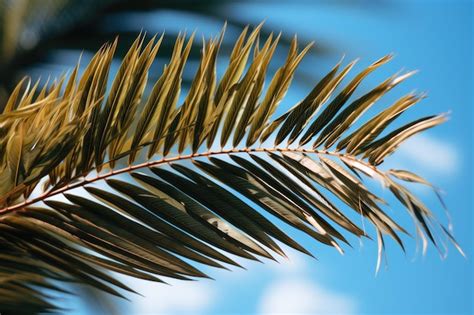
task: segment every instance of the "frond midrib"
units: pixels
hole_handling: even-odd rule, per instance
[[[298,148],[282,147],[269,147],[267,148],[260,147],[256,148],[224,149],[219,150],[199,152],[188,154],[169,157],[164,157],[158,160],[148,161],[117,169],[113,169],[109,172],[98,175],[92,178],[86,178],[82,175],[70,180],[71,183],[76,179],[82,178],[83,179],[71,184],[67,184],[61,187],[45,192],[39,196],[5,208],[0,209],[0,216],[35,204],[49,198],[66,192],[98,181],[105,180],[111,177],[132,172],[140,169],[188,160],[205,157],[235,154],[242,154],[282,152],[304,153],[319,154],[341,158],[346,158],[357,162],[371,169],[381,175],[385,175],[382,171],[373,165],[353,155],[344,152],[340,152],[322,149],[311,149],[299,147]],[[88,174],[94,172],[95,168],[88,171]],[[105,166],[108,162],[102,164]]]

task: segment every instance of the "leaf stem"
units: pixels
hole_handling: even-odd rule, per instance
[[[330,156],[342,157],[354,160],[370,168],[381,175],[381,171],[374,166],[349,154],[324,150],[299,148],[277,148],[259,148],[223,149],[216,151],[209,151],[184,155],[180,155],[172,157],[164,157],[158,160],[150,161],[134,165],[130,165],[124,168],[113,170],[104,174],[100,174],[92,178],[84,178],[80,181],[70,184],[45,192],[37,197],[21,202],[21,203],[0,209],[0,215],[2,215],[42,201],[46,199],[73,189],[77,188],[124,173],[128,173],[143,168],[150,167],[168,163],[193,159],[203,157],[228,154],[248,153],[269,152],[288,152],[303,153],[322,154]]]

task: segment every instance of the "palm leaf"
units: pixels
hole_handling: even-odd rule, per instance
[[[120,290],[133,291],[105,272],[110,271],[163,283],[165,276],[184,280],[208,276],[198,269],[200,264],[221,268],[229,264],[239,266],[234,256],[257,260],[285,254],[278,242],[312,256],[310,251],[285,232],[287,224],[321,243],[343,252],[350,235],[357,237],[370,236],[351,219],[362,214],[371,224],[377,233],[380,260],[386,234],[404,248],[401,234],[409,233],[385,212],[388,204],[362,182],[363,177],[382,181],[412,216],[420,236],[438,245],[445,239],[455,242],[448,229],[437,223],[432,213],[402,182],[414,182],[431,185],[416,174],[402,170],[384,171],[377,166],[406,139],[445,120],[443,115],[419,119],[380,136],[407,109],[420,100],[417,95],[404,96],[392,106],[362,121],[363,114],[390,90],[412,74],[390,77],[366,94],[350,103],[351,96],[368,74],[390,60],[390,56],[382,58],[361,72],[334,97],[335,92],[353,67],[354,61],[339,71],[340,63],[328,73],[303,100],[278,118],[274,114],[290,85],[295,70],[310,46],[299,50],[296,38],[292,41],[287,58],[264,89],[268,67],[279,38],[270,36],[259,46],[259,25],[249,35],[246,28],[237,40],[222,78],[216,78],[216,60],[223,34],[204,43],[201,61],[190,89],[179,105],[182,76],[194,37],[178,36],[171,58],[148,96],[144,98],[149,69],[159,51],[162,39],[138,37],[125,57],[108,90],[106,84],[117,41],[102,46],[79,78],[76,67],[69,77],[62,77],[46,89],[21,81],[13,92],[0,118],[1,185],[0,240],[3,249],[0,258],[0,303],[6,312],[20,306],[32,312],[50,311],[56,308],[44,294],[44,290],[61,291],[58,281],[85,283],[114,295],[123,296]],[[354,123],[360,126],[351,132]],[[297,140],[300,146],[290,145]]]

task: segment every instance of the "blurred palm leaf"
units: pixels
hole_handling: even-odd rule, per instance
[[[199,2],[186,0],[173,1],[163,0],[150,0],[135,2],[119,0],[87,1],[69,0],[32,0],[0,0],[0,38],[1,42],[0,53],[0,109],[3,108],[7,94],[6,90],[11,90],[17,81],[26,74],[34,77],[50,75],[52,71],[60,71],[70,65],[82,51],[95,52],[102,43],[119,34],[122,43],[117,47],[114,58],[121,60],[141,29],[146,28],[150,30],[150,25],[143,26],[143,21],[154,21],[156,32],[161,32],[165,26],[168,35],[177,36],[181,28],[181,24],[174,28],[168,24],[163,25],[159,23],[163,15],[171,14],[185,18],[189,15],[192,19],[202,21],[196,25],[215,24],[218,28],[226,20],[229,29],[236,33],[243,29],[246,24],[256,22],[248,19],[241,19],[229,9],[234,3],[243,3],[235,0],[215,1],[203,1]],[[318,46],[311,52],[321,54],[330,49],[329,44],[318,41]],[[171,52],[174,42],[165,38],[160,49],[164,52]],[[288,48],[291,42],[291,36],[283,35],[280,39],[280,45]],[[199,62],[199,52],[193,49],[190,53],[189,59],[194,63]],[[232,42],[224,41],[221,45],[221,51],[228,53],[232,48]],[[306,74],[299,75],[300,82],[304,83],[309,79],[314,80],[314,73]],[[186,88],[191,84],[188,74],[182,77]],[[261,31],[262,35],[268,36],[272,30],[264,27]],[[132,23],[138,19],[140,23]]]
[[[392,56],[385,56],[359,73],[339,90],[355,63],[338,64],[321,79],[304,99],[282,115],[275,116],[277,108],[288,90],[298,65],[311,45],[299,50],[296,38],[291,41],[286,59],[273,75],[266,90],[264,84],[279,37],[259,35],[261,24],[251,32],[246,28],[234,44],[226,70],[220,79],[216,74],[216,62],[224,33],[203,43],[199,65],[184,100],[180,101],[183,72],[191,51],[193,36],[179,35],[174,44],[171,57],[147,97],[143,97],[148,81],[148,71],[157,55],[164,37],[147,40],[142,34],[132,43],[108,89],[109,70],[118,41],[102,46],[80,76],[77,65],[69,77],[61,77],[50,86],[42,88],[23,79],[11,94],[0,119],[1,184],[0,239],[3,249],[0,258],[0,302],[3,311],[45,312],[56,309],[43,289],[62,292],[61,282],[83,283],[117,296],[123,296],[122,290],[135,292],[105,271],[111,271],[161,283],[165,277],[185,280],[206,277],[198,265],[224,268],[228,265],[239,266],[235,256],[251,260],[274,259],[273,255],[285,255],[279,242],[311,256],[310,251],[284,231],[289,225],[318,242],[342,251],[348,235],[359,237],[369,236],[350,216],[364,216],[375,229],[379,244],[379,262],[383,251],[385,235],[390,236],[403,247],[401,235],[408,232],[385,211],[386,202],[362,181],[362,177],[372,178],[386,185],[413,218],[417,232],[423,240],[429,239],[437,246],[446,238],[456,243],[448,230],[436,222],[431,211],[402,182],[428,183],[419,176],[404,170],[384,171],[378,166],[404,141],[415,134],[445,121],[445,115],[425,117],[388,132],[389,128],[400,115],[422,99],[422,95],[408,94],[384,110],[362,120],[363,114],[383,96],[411,75],[392,76],[355,100],[351,97],[365,77],[389,61]]]

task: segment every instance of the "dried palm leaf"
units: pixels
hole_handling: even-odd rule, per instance
[[[217,57],[223,34],[204,42],[195,78],[183,102],[179,103],[183,71],[194,37],[178,36],[169,62],[147,96],[143,97],[150,67],[158,53],[162,37],[148,40],[142,35],[133,43],[108,89],[109,70],[117,42],[103,45],[79,77],[77,66],[69,77],[62,77],[46,89],[23,79],[12,93],[0,118],[1,195],[0,222],[0,304],[5,311],[21,308],[34,313],[56,308],[44,294],[44,289],[62,291],[58,281],[70,281],[87,284],[114,295],[123,296],[123,290],[134,291],[104,271],[111,271],[161,283],[164,277],[187,279],[207,277],[198,267],[202,264],[223,269],[228,264],[238,266],[235,256],[256,260],[285,254],[280,245],[284,244],[308,255],[312,253],[284,231],[284,222],[319,242],[343,252],[348,236],[369,236],[353,220],[354,215],[365,217],[374,228],[379,242],[379,260],[384,247],[384,236],[388,235],[403,247],[402,233],[409,233],[386,212],[387,204],[360,179],[365,176],[383,182],[413,217],[418,235],[439,247],[442,237],[455,243],[449,229],[439,226],[433,214],[402,182],[429,183],[409,171],[397,170],[384,171],[379,166],[402,142],[415,134],[446,121],[445,115],[431,116],[414,121],[390,132],[385,132],[400,115],[424,97],[411,94],[401,98],[393,105],[362,121],[362,115],[384,95],[411,75],[392,76],[358,99],[351,100],[351,96],[366,76],[390,60],[391,56],[383,57],[358,74],[340,92],[335,93],[356,62],[339,70],[342,62],[329,72],[302,101],[280,116],[273,116],[289,88],[296,68],[311,45],[299,50],[296,38],[292,42],[286,59],[264,90],[268,67],[280,37],[269,36],[259,45],[259,26],[250,32],[247,27],[236,41],[226,70],[220,79],[216,74]]]

